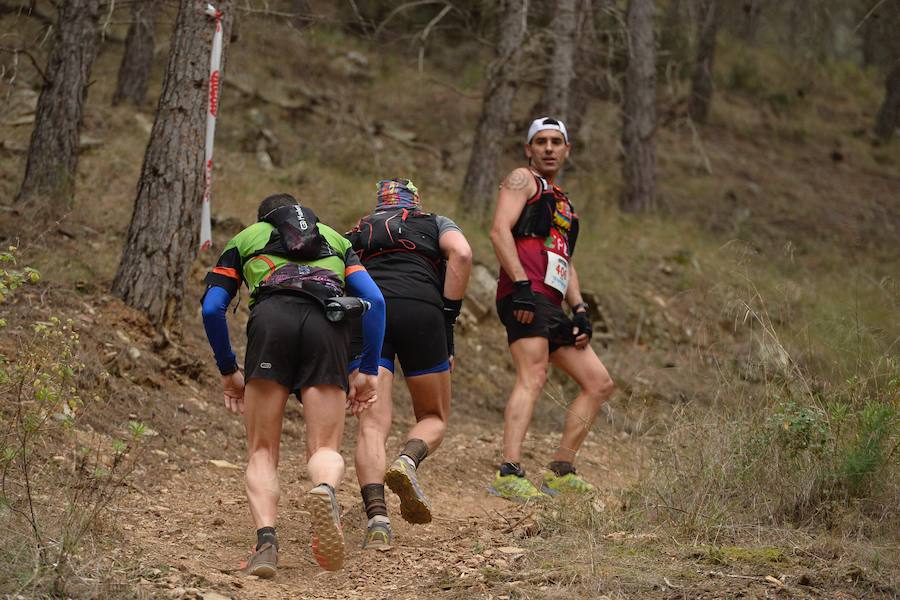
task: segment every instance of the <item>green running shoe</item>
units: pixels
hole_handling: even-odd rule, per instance
[[[386,548],[390,547],[392,539],[391,527],[389,518],[381,515],[377,515],[368,520],[366,536],[362,547],[365,549],[371,549]]]
[[[594,491],[594,486],[586,481],[574,472],[568,473],[562,476],[558,476],[550,470],[544,473],[541,491],[551,496],[556,496],[562,493],[570,493],[585,494]]]
[[[400,499],[401,516],[409,523],[418,524],[424,524],[433,521],[429,502],[417,480],[416,470],[410,459],[400,455],[391,465],[385,475],[385,483]]]
[[[492,485],[487,489],[488,493],[514,502],[522,503],[526,503],[547,498],[547,496],[539,490],[525,477],[512,474],[504,476],[498,470]]]

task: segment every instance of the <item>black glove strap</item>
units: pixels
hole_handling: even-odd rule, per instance
[[[578,334],[575,335],[587,334],[589,340],[592,336],[592,326],[586,311],[575,313],[572,319],[573,324],[578,328]]]
[[[445,297],[442,297],[444,319],[449,323],[455,323],[461,311],[462,300],[451,300]]]
[[[514,290],[512,294],[512,300],[513,310],[522,310],[534,312],[536,307],[535,304],[535,297],[529,280],[523,280],[514,282]]]

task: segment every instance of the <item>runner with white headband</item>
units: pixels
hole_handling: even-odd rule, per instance
[[[567,196],[554,182],[571,150],[568,133],[562,121],[548,117],[534,119],[529,128],[523,149],[530,165],[513,170],[501,184],[491,234],[491,240],[501,266],[497,294],[497,311],[507,331],[507,337],[516,370],[516,381],[505,408],[502,460],[489,492],[512,501],[523,502],[567,492],[589,492],[594,487],[577,474],[573,465],[575,457],[601,406],[613,392],[613,383],[606,369],[590,345],[591,325],[572,259],[579,231],[578,216]],[[535,404],[542,390],[550,362],[577,381],[581,391],[568,409],[561,441],[538,489],[526,476],[521,464],[522,447]],[[564,299],[574,314],[569,318],[560,306]]]

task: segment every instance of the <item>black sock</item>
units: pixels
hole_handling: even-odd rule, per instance
[[[257,530],[257,541],[256,550],[259,550],[262,545],[266,543],[271,543],[277,550],[278,546],[276,535],[276,531],[274,527],[263,527]]]
[[[361,487],[361,493],[367,516],[370,519],[376,516],[388,516],[385,499],[384,484],[367,484]]]
[[[515,475],[521,477],[525,477],[525,471],[519,463],[505,462],[501,464],[499,469],[501,476]]]
[[[575,469],[572,463],[567,461],[553,461],[549,463],[549,469],[555,474],[559,477],[569,474],[575,474]]]
[[[416,438],[408,440],[401,452],[401,456],[406,456],[412,460],[417,469],[419,465],[428,455],[428,446],[423,440]]]

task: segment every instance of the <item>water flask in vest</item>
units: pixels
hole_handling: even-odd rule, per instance
[[[327,300],[325,306],[326,316],[329,321],[336,322],[347,319],[360,317],[372,306],[368,301],[354,297],[335,297]]]

